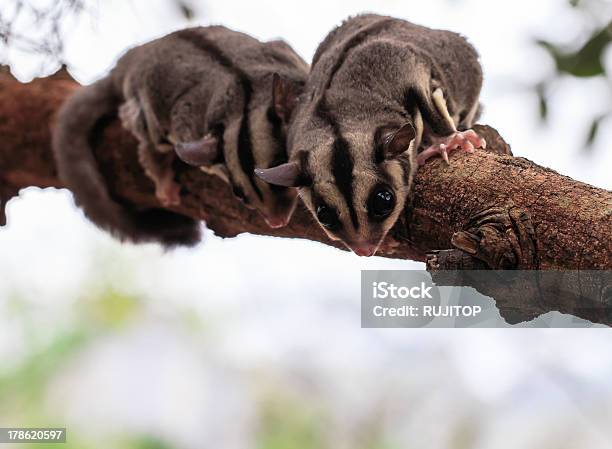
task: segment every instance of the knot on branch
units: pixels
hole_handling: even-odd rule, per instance
[[[10,66],[2,64],[0,64],[0,77],[4,77],[12,81],[17,81],[16,79],[13,75],[10,69]]]
[[[529,213],[510,202],[508,205],[488,208],[472,216],[467,225],[465,230],[455,233],[450,240],[453,246],[482,261],[491,269],[538,269],[539,265],[534,227]]]

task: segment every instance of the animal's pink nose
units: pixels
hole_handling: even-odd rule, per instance
[[[285,217],[266,217],[264,218],[266,222],[271,228],[275,228],[275,229],[284,227],[288,224],[289,218]]]
[[[368,243],[357,243],[359,244],[354,244],[349,247],[353,252],[359,256],[363,256],[368,257],[374,255],[377,249],[377,245]]]

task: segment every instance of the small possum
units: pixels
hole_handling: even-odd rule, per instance
[[[287,225],[297,200],[295,189],[272,186],[256,177],[252,170],[257,166],[272,167],[287,161],[286,132],[296,100],[306,81],[309,66],[283,41],[261,42],[247,35],[217,25],[182,30],[127,51],[107,77],[76,92],[61,108],[53,140],[53,147],[60,177],[74,195],[77,202],[92,221],[121,239],[135,242],[156,241],[168,246],[196,243],[200,238],[199,222],[165,209],[141,210],[113,198],[97,165],[90,143],[91,136],[101,119],[118,114],[122,124],[139,140],[138,156],[145,173],[153,181],[157,198],[164,208],[180,204],[180,187],[175,180],[175,169],[179,169],[183,161],[219,176],[231,185],[233,193],[249,207],[258,210],[272,228]]]
[[[255,170],[258,176],[274,185],[297,187],[303,201],[330,238],[341,241],[358,255],[369,256],[374,254],[408,201],[417,167],[430,157],[438,154],[448,161],[447,152],[460,149],[470,152],[485,145],[484,140],[470,129],[478,115],[482,73],[476,51],[463,37],[453,32],[431,29],[394,18],[368,14],[350,18],[330,33],[319,46],[314,57],[309,78],[288,136],[289,162],[273,168]]]

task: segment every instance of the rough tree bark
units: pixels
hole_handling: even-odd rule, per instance
[[[417,175],[413,205],[407,209],[379,250],[381,256],[426,261],[430,270],[446,268],[540,269],[574,269],[593,270],[612,269],[612,192],[581,183],[524,159],[491,152],[478,151],[473,155],[455,154],[449,167],[441,160],[433,160],[420,169]],[[23,85],[3,70],[0,77],[0,198],[3,204],[22,188],[32,186],[62,188],[54,164],[50,146],[54,115],[64,99],[80,86],[64,72]],[[327,238],[303,207],[299,206],[289,226],[277,230],[268,228],[256,212],[247,209],[234,199],[229,189],[220,179],[184,165],[176,175],[183,188],[182,205],[172,210],[204,221],[218,236],[231,237],[243,232],[315,240],[337,246]],[[96,155],[114,196],[144,207],[160,207],[155,198],[152,184],[144,174],[137,161],[135,140],[114,121],[104,126],[96,140]],[[490,146],[499,153],[505,153],[505,144],[492,128],[480,127]]]

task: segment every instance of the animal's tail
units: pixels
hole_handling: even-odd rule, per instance
[[[199,223],[189,217],[162,209],[151,209],[139,210],[114,200],[108,191],[107,184],[98,167],[90,142],[91,137],[97,123],[103,118],[115,115],[120,101],[113,88],[111,77],[107,77],[87,87],[81,88],[66,101],[60,110],[53,137],[53,150],[60,179],[72,192],[76,202],[83,210],[86,216],[98,226],[120,239],[135,242],[158,242],[168,247],[180,245],[192,245],[200,241],[201,235]]]

